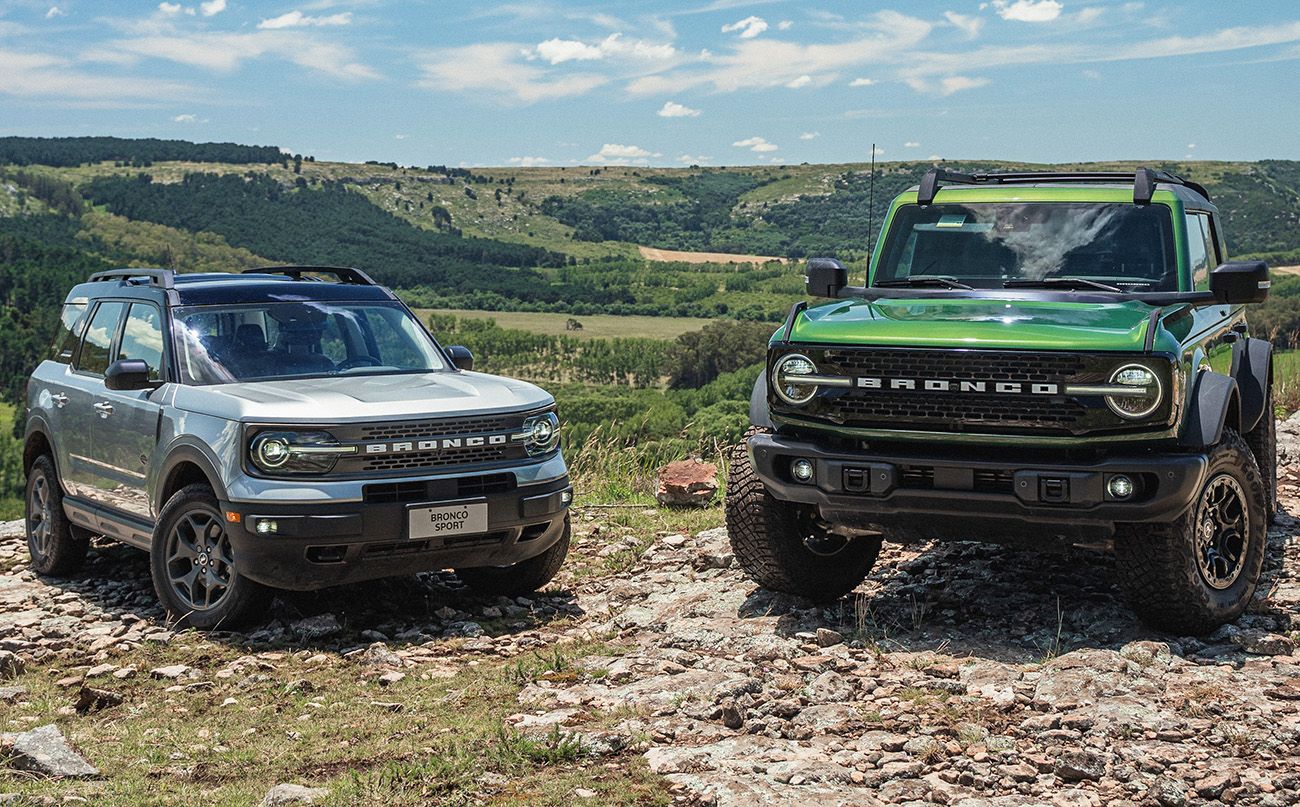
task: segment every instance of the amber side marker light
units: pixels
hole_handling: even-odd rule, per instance
[[[236,524],[241,522],[241,515],[237,512],[231,511],[225,512],[225,517],[228,523],[232,523]]]

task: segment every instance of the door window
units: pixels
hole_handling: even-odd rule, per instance
[[[1207,218],[1204,214],[1194,213],[1186,213],[1189,265],[1192,275],[1194,288],[1201,290],[1208,288],[1208,274],[1211,269],[1211,257],[1214,251],[1210,247]]]
[[[132,303],[124,327],[117,359],[143,359],[149,366],[151,380],[160,380],[163,361],[163,339],[161,317],[157,307],[147,303]]]
[[[112,346],[125,305],[121,302],[110,301],[102,303],[97,307],[85,331],[75,368],[82,372],[103,376],[109,364]]]

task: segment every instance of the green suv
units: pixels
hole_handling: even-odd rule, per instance
[[[1264,300],[1270,284],[1263,262],[1227,263],[1221,217],[1201,185],[1143,167],[1134,173],[997,173],[968,175],[936,170],[893,201],[871,259],[866,286],[849,286],[845,268],[835,260],[813,259],[807,269],[807,292],[828,301],[796,304],[770,342],[767,366],[750,399],[752,428],[733,460],[726,502],[727,523],[737,560],[755,581],[768,588],[820,599],[839,597],[858,585],[877,559],[882,539],[964,539],[1112,549],[1123,585],[1140,617],[1155,627],[1181,633],[1204,633],[1242,614],[1253,596],[1263,563],[1268,524],[1276,509],[1276,467],[1270,342],[1250,335],[1244,306]]]

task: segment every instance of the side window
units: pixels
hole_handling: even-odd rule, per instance
[[[1194,288],[1200,290],[1208,288],[1208,278],[1210,254],[1207,250],[1207,237],[1205,219],[1204,215],[1193,213],[1186,213],[1186,220],[1189,268],[1192,275]]]
[[[70,362],[75,351],[83,327],[85,323],[85,315],[87,308],[87,302],[83,299],[66,304],[62,307],[58,331],[53,342],[49,356],[51,360],[65,364]]]
[[[159,380],[161,376],[161,369],[163,362],[163,338],[161,318],[158,307],[147,303],[132,303],[124,326],[117,359],[140,359],[145,361],[150,369],[150,380]]]
[[[110,362],[111,349],[125,305],[123,302],[103,302],[96,308],[87,326],[75,364],[76,370],[102,376]]]

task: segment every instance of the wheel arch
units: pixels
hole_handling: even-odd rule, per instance
[[[1240,339],[1234,346],[1232,366],[1232,375],[1238,386],[1240,397],[1241,415],[1240,430],[1243,434],[1254,428],[1266,413],[1268,395],[1272,381],[1272,367],[1273,345],[1268,340],[1255,338]]]
[[[750,422],[752,426],[768,429],[773,428],[769,410],[768,399],[767,372],[765,368],[756,379],[751,395],[749,409]]]
[[[160,512],[170,498],[178,491],[188,485],[198,483],[207,484],[220,501],[225,498],[225,491],[215,465],[200,449],[189,445],[182,445],[174,448],[168,456],[159,474],[155,498],[155,512]]]
[[[1180,441],[1184,447],[1201,449],[1217,444],[1221,439],[1225,428],[1230,428],[1242,434],[1243,418],[1242,398],[1237,382],[1234,378],[1206,369],[1198,374],[1194,380],[1190,403]]]
[[[41,455],[48,454],[57,467],[57,459],[53,443],[43,425],[33,424],[27,431],[24,441],[22,467],[24,474],[30,472],[32,466]]]

